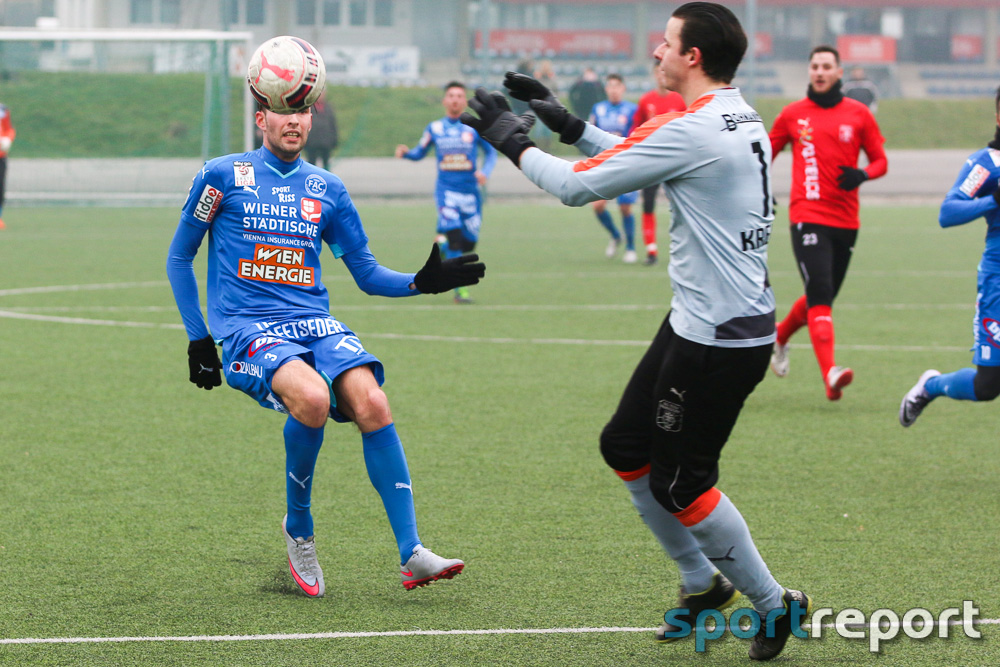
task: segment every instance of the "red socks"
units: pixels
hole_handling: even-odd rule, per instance
[[[822,377],[826,378],[828,371],[834,364],[834,330],[830,306],[815,306],[808,309],[807,317],[810,336],[814,351],[822,373]]]
[[[655,254],[656,236],[656,220],[655,213],[642,213],[642,228],[644,243],[647,247],[647,249],[651,246],[653,247],[653,251]]]
[[[803,295],[794,303],[790,311],[787,315],[777,326],[777,342],[782,345],[786,344],[791,336],[803,326],[807,324],[807,306],[806,297]]]

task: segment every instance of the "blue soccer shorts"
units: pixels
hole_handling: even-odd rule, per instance
[[[980,270],[978,274],[977,283],[977,296],[976,313],[974,319],[974,364],[978,366],[1000,366],[1000,274]]]
[[[635,191],[623,194],[616,198],[616,202],[620,205],[630,205],[635,204],[638,200],[641,191]]]
[[[285,363],[293,359],[301,359],[321,373],[329,383],[345,371],[358,366],[369,365],[380,387],[384,381],[384,370],[380,361],[365,349],[356,335],[344,325],[332,317],[310,317],[276,323],[269,322],[266,331],[253,324],[224,340],[222,361],[227,383],[256,400],[261,405],[287,414],[287,409],[279,397],[272,392],[271,383],[275,372]],[[339,422],[349,422],[348,418],[337,409],[335,398],[331,389],[330,417]]]
[[[477,192],[459,192],[451,190],[438,189],[436,193],[436,201],[438,209],[438,223],[437,232],[444,235],[449,231],[457,229],[461,230],[466,239],[473,242],[477,242],[481,225],[481,195]]]

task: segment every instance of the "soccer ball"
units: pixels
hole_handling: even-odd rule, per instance
[[[278,36],[265,41],[254,53],[249,62],[247,79],[252,95],[263,107],[280,114],[290,114],[302,112],[316,102],[324,90],[326,79],[326,68],[322,57],[313,46],[303,39],[291,36]]]

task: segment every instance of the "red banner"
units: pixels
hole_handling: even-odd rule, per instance
[[[954,34],[951,38],[951,57],[953,61],[961,62],[978,61],[982,60],[984,53],[984,46],[983,39],[980,35],[960,34]]]
[[[842,62],[851,64],[860,63],[895,63],[897,58],[896,39],[875,35],[842,35],[837,38],[837,48],[840,53]]]
[[[758,32],[756,35],[757,39],[756,44],[756,55],[759,57],[767,57],[773,55],[773,39],[771,33],[767,32]],[[647,48],[650,55],[663,43],[663,30],[648,33]]]
[[[506,53],[539,56],[583,56],[632,57],[632,34],[627,31],[602,31],[522,30],[492,30],[490,34],[490,49],[502,54]],[[477,31],[475,45],[477,51],[482,48],[482,33]]]

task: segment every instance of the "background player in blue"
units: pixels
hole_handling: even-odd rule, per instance
[[[347,266],[359,287],[366,293],[394,297],[443,292],[478,281],[485,269],[474,254],[443,261],[436,243],[425,266],[415,274],[394,272],[378,264],[369,249],[359,215],[339,177],[299,159],[312,125],[310,110],[285,116],[258,109],[255,121],[263,133],[263,146],[253,152],[224,156],[207,162],[194,179],[169,252],[167,271],[189,339],[190,380],[206,390],[221,384],[220,369],[224,368],[227,382],[267,407],[289,414],[285,424],[287,514],[282,523],[291,574],[306,595],[320,597],[326,591],[315,548],[310,502],[314,469],[328,417],[340,422],[353,421],[360,429],[366,466],[372,483],[381,497],[399,548],[402,582],[406,590],[457,574],[465,567],[461,559],[446,560],[423,547],[417,534],[410,475],[382,385],[384,368],[349,328],[331,315],[319,258],[324,241]],[[202,315],[192,261],[206,233],[208,237],[208,328]],[[215,345],[222,344],[221,364]]]
[[[605,91],[608,98],[594,105],[589,118],[590,123],[605,131],[624,138],[630,134],[637,107],[635,103],[623,99],[626,89],[623,79],[619,74],[611,73],[606,78]],[[634,217],[631,206],[638,200],[639,191],[625,193],[616,198],[621,212],[625,241],[625,252],[622,259],[626,263],[635,263],[637,259],[634,242]],[[612,235],[606,250],[606,256],[610,259],[615,256],[622,242],[622,236],[615,226],[610,213],[607,209],[607,202],[603,200],[593,202],[593,208],[599,222]]]
[[[474,129],[462,123],[459,118],[468,105],[465,85],[454,80],[446,85],[442,103],[446,112],[445,116],[428,124],[417,146],[412,149],[403,144],[396,145],[395,157],[418,161],[424,158],[431,146],[436,149],[438,173],[435,194],[438,216],[437,232],[446,238],[444,257],[454,258],[474,250],[481,226],[482,198],[480,187],[484,185],[495,167],[497,158],[496,150],[488,143],[482,140]],[[472,303],[467,288],[461,287],[455,290],[455,303]],[[477,168],[478,149],[483,151],[484,157],[481,169]]]
[[[966,161],[955,183],[946,195],[940,210],[939,223],[944,228],[965,224],[984,216],[987,224],[985,249],[978,267],[976,313],[974,319],[974,347],[973,362],[977,368],[965,368],[943,375],[937,370],[927,370],[903,398],[899,412],[900,423],[906,428],[912,425],[930,401],[943,395],[956,400],[992,401],[1000,394],[1000,187],[1000,87],[995,96],[996,128],[995,138],[986,147],[972,154]]]

